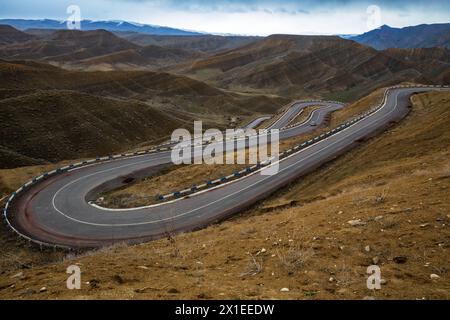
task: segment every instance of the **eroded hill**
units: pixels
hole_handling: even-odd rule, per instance
[[[0,147],[1,167],[14,167],[51,161],[95,156],[117,151],[128,150],[142,143],[153,143],[169,138],[172,131],[179,127],[191,127],[194,119],[205,120],[205,126],[225,127],[232,116],[251,117],[261,114],[273,113],[285,103],[285,99],[260,96],[246,96],[227,93],[190,78],[163,73],[137,71],[91,72],[68,71],[42,63],[27,61],[0,61],[1,78],[0,103],[0,119],[2,124],[0,131],[1,142]]]
[[[153,35],[131,32],[127,33],[119,32],[117,35],[141,46],[155,45],[169,48],[206,53],[216,53],[222,51],[228,50],[248,44],[261,39],[260,37],[242,36],[218,36],[212,35],[182,36],[171,36]]]
[[[198,79],[205,80],[222,87],[245,91],[268,92],[291,96],[320,94],[343,100],[354,99],[368,93],[376,88],[406,81],[425,83],[445,83],[448,79],[446,75],[450,69],[447,49],[430,49],[426,59],[417,59],[409,61],[410,51],[397,50],[396,54],[389,52],[380,52],[352,41],[330,36],[303,36],[273,35],[257,42],[197,61],[181,71]],[[434,50],[437,54],[429,54]]]
[[[2,125],[0,129],[0,138],[2,142],[0,152],[0,162],[3,167],[14,167],[38,163],[52,162],[77,157],[90,157],[130,148],[145,141],[151,142],[168,135],[173,130],[186,124],[162,111],[138,101],[124,101],[71,91],[57,90],[53,91],[49,90],[7,99],[0,100],[0,121]]]
[[[188,61],[200,57],[201,53],[175,48],[168,48],[155,45],[140,46],[105,30],[80,31],[76,30],[34,30],[31,35],[8,26],[1,26],[0,31],[0,58],[9,59],[24,59],[45,61],[62,66],[66,68],[85,70],[115,70],[143,68],[148,69],[156,69],[168,65]]]

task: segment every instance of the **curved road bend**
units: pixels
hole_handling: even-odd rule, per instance
[[[256,128],[258,126],[263,122],[266,120],[268,120],[272,117],[270,116],[263,116],[258,118],[257,118],[251,121],[251,122],[244,126],[244,130]]]
[[[267,127],[267,129],[281,129],[285,127],[298,115],[306,108],[312,106],[318,106],[322,108],[332,105],[332,103],[317,101],[312,102],[298,102],[291,105],[290,108],[285,111],[274,123]]]
[[[305,174],[354,145],[356,141],[382,130],[389,122],[399,120],[408,113],[409,98],[414,92],[429,91],[429,88],[391,89],[383,108],[351,126],[280,161],[278,174],[271,176],[265,176],[255,173],[205,192],[201,192],[191,197],[148,207],[125,209],[104,209],[90,205],[86,199],[88,195],[93,189],[118,177],[123,177],[138,171],[170,162],[170,151],[116,160],[76,169],[60,175],[52,177],[32,187],[29,191],[18,197],[13,206],[14,212],[10,220],[12,224],[17,230],[33,239],[56,245],[71,247],[96,247],[121,242],[136,243],[164,237],[169,233],[173,233],[193,230],[227,217],[246,208],[296,178]],[[291,134],[299,134],[295,129],[304,131],[309,122],[298,127],[294,127]],[[319,112],[316,116],[320,118],[323,114]]]

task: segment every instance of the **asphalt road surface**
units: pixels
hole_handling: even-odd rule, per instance
[[[317,106],[324,107],[331,105],[332,103],[325,102],[321,102],[317,101],[318,102],[301,102],[295,103],[282,114],[274,123],[267,127],[267,129],[280,129],[285,127],[299,114],[306,108],[310,106]]]
[[[98,247],[120,242],[137,243],[163,237],[174,233],[193,230],[221,220],[250,206],[293,180],[341,154],[365,138],[385,129],[388,124],[394,121],[398,121],[408,113],[412,93],[432,90],[428,88],[391,89],[383,107],[376,112],[357,122],[349,127],[305,148],[280,161],[278,174],[266,176],[256,172],[231,182],[213,188],[205,192],[199,192],[190,197],[139,208],[121,209],[107,209],[91,205],[88,200],[111,182],[151,170],[158,170],[158,166],[171,162],[170,151],[119,159],[79,168],[49,178],[33,186],[14,201],[9,218],[12,226],[21,233],[35,240],[66,247]],[[321,109],[314,111],[303,124],[280,132],[280,137],[285,138],[304,133],[315,128],[310,125],[312,121],[321,123],[329,112],[341,108],[339,104],[323,103]],[[307,105],[303,104],[293,104],[293,110],[289,110],[273,124],[272,128],[282,128]]]
[[[270,119],[272,117],[268,116],[264,116],[255,119],[245,126],[244,129],[251,129],[255,128],[260,125],[260,124],[266,120]]]

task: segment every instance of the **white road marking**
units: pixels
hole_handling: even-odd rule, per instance
[[[120,224],[105,224],[93,223],[76,219],[65,214],[55,206],[55,198],[61,189],[55,194],[52,200],[53,208],[67,218],[76,222],[89,225],[103,227],[121,227],[145,225],[158,223],[172,220],[184,216],[220,202],[226,199],[244,191],[250,188],[271,178],[271,176],[269,176],[246,187],[214,201],[186,212],[170,217],[157,220],[136,223]],[[278,171],[282,172],[306,160],[340,142],[344,140],[346,137],[338,140],[331,144],[324,147],[310,155]],[[360,129],[359,129],[352,134],[354,134],[364,129],[368,126],[385,118],[397,109],[399,92],[397,92],[395,98],[395,103],[394,108],[385,115],[379,119],[376,119]],[[295,155],[301,154],[303,151],[308,149],[337,135],[333,135],[320,141],[281,160],[279,162],[286,160]],[[386,107],[387,103],[387,98],[383,106],[367,118],[368,119]],[[354,124],[341,131],[338,135],[346,131],[360,122],[355,122]],[[100,173],[113,170],[115,168],[97,172]],[[84,177],[82,177],[68,184],[71,184]],[[229,183],[236,183],[239,179],[235,180]],[[90,176],[95,175],[96,173],[89,175]],[[127,165],[123,167],[130,166],[131,165]],[[242,178],[249,177],[247,176]],[[223,187],[224,185],[219,186]]]

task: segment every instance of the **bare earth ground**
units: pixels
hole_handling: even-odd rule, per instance
[[[2,268],[0,278],[0,297],[28,299],[177,299],[181,298],[200,299],[222,298],[245,299],[360,299],[369,296],[379,299],[450,299],[449,263],[450,185],[450,97],[448,93],[430,93],[416,96],[411,114],[397,126],[360,146],[337,160],[278,192],[270,198],[251,209],[224,222],[199,231],[132,247],[120,246],[74,256],[57,253],[32,251],[2,230]],[[383,280],[382,290],[372,291],[366,288],[366,267],[373,264],[379,264]],[[66,290],[66,267],[77,263],[82,269],[82,290]],[[288,288],[289,292],[281,292],[280,288]],[[14,262],[14,258],[27,264]],[[337,115],[331,122],[339,120]]]

